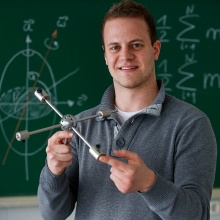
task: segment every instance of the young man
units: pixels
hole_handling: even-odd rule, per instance
[[[77,203],[75,220],[124,220],[145,219],[202,220],[209,219],[209,205],[215,173],[216,159],[216,141],[210,123],[206,115],[195,107],[165,93],[163,83],[156,80],[155,63],[159,56],[161,45],[156,36],[156,28],[152,17],[148,10],[141,5],[132,1],[126,0],[113,6],[105,16],[102,28],[104,56],[106,64],[113,79],[113,84],[105,92],[99,106],[81,113],[77,117],[85,117],[96,114],[97,111],[105,109],[117,109],[118,111],[106,119],[96,119],[79,122],[77,128],[91,144],[99,144],[106,156],[101,156],[97,162],[89,153],[89,149],[78,136],[66,131],[59,131],[50,138],[46,149],[47,155],[47,164],[42,170],[38,194],[40,207],[43,218],[48,220],[65,219],[70,215]],[[66,145],[63,140],[69,138],[70,144]]]

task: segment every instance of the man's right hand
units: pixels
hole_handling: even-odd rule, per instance
[[[47,163],[48,167],[52,173],[56,175],[60,175],[64,172],[65,168],[71,165],[72,163],[72,155],[71,148],[69,144],[70,141],[74,134],[72,132],[64,131],[57,131],[53,136],[48,139],[48,145],[46,149],[47,157]],[[67,144],[64,144],[64,142],[67,137],[67,141],[68,140]]]

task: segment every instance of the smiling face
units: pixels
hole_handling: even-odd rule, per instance
[[[148,26],[143,18],[128,18],[116,18],[108,20],[105,24],[103,35],[104,43],[105,56],[105,60],[113,80],[115,87],[134,88],[142,86],[150,85],[152,82],[156,82],[155,70],[154,61],[158,59],[159,54],[160,50],[160,42],[156,41],[153,46],[151,43],[151,40],[149,35]]]

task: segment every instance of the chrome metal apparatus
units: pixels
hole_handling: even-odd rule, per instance
[[[45,103],[49,105],[61,118],[60,124],[55,125],[37,130],[30,132],[28,130],[24,130],[16,133],[16,139],[19,141],[23,141],[29,138],[31,134],[32,135],[35,134],[54,129],[55,128],[61,127],[62,130],[66,130],[71,131],[78,135],[90,149],[89,151],[94,158],[97,159],[102,155],[105,155],[96,146],[92,145],[84,138],[80,132],[76,130],[77,123],[81,121],[90,119],[98,117],[101,119],[108,117],[113,113],[118,111],[116,110],[111,110],[107,109],[102,111],[97,112],[97,114],[84,118],[78,119],[75,117],[69,114],[63,116],[55,107],[51,104],[49,95],[43,90],[44,89],[39,88],[34,92],[35,96],[39,99],[41,103]],[[67,139],[66,138],[65,143],[67,143]]]

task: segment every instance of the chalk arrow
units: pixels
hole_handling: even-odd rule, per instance
[[[28,43],[28,44],[32,42],[28,34],[26,38],[26,43]]]
[[[74,105],[74,101],[68,100],[67,99],[68,106],[71,107]]]

